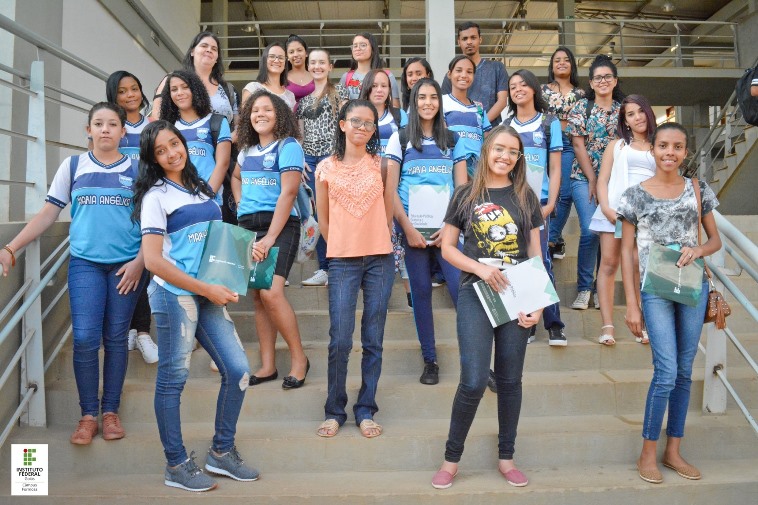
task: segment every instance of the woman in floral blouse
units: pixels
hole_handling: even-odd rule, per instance
[[[561,157],[561,184],[559,196],[555,209],[556,215],[550,222],[548,241],[553,258],[562,259],[565,255],[565,243],[562,237],[562,232],[569,215],[572,201],[570,179],[572,165],[575,157],[571,139],[566,133],[569,112],[576,102],[585,96],[584,90],[579,87],[576,60],[571,50],[564,46],[559,46],[551,57],[551,64],[548,70],[548,83],[542,86],[543,97],[548,104],[548,112],[558,117],[561,123],[563,146]]]
[[[577,284],[578,296],[572,305],[573,309],[587,309],[592,292],[593,280],[598,251],[598,236],[588,229],[597,205],[596,185],[601,159],[608,144],[617,137],[618,114],[623,94],[618,87],[618,70],[609,57],[599,54],[590,66],[590,88],[585,98],[578,101],[569,112],[566,133],[571,137],[575,155],[570,178],[571,196],[579,216],[581,232],[578,250],[577,273]]]

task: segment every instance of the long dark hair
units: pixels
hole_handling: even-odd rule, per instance
[[[379,152],[380,146],[380,142],[378,130],[378,113],[374,105],[369,101],[364,99],[351,100],[342,107],[338,116],[338,121],[345,121],[348,113],[352,110],[359,107],[367,107],[372,111],[374,118],[375,129],[372,136],[366,146],[366,152],[374,156]],[[335,137],[335,145],[334,156],[340,161],[344,159],[346,148],[346,136],[342,128],[337,127]]]
[[[417,57],[412,57],[407,60],[402,70],[402,77],[400,85],[401,95],[401,102],[403,109],[408,109],[411,88],[408,86],[406,72],[410,65],[414,63],[420,63],[427,73],[427,77],[434,80],[433,71],[429,63],[425,58]]]
[[[617,79],[617,83],[613,89],[612,96],[612,100],[620,102],[626,97],[620,88],[620,82],[618,81],[618,71],[616,66],[611,59],[611,58],[604,54],[600,54],[595,57],[589,69],[589,78],[591,83],[596,69],[602,67],[607,67],[611,69],[613,76]],[[595,100],[595,91],[589,84],[585,97],[589,100]]]
[[[196,114],[201,118],[205,117],[212,112],[210,100],[207,90],[197,74],[193,71],[177,70],[168,75],[166,79],[166,83],[161,93],[161,103],[160,118],[168,121],[174,124],[180,117],[180,112],[178,108],[171,98],[171,79],[178,78],[187,84],[192,95],[192,106]]]
[[[361,37],[367,39],[371,50],[371,57],[370,68],[373,69],[382,67],[381,59],[379,54],[378,45],[374,36],[374,35],[368,32],[357,33],[353,38],[353,41],[357,37]],[[349,70],[354,71],[358,68],[358,62],[351,56],[351,61],[350,65]]]
[[[123,78],[129,77],[135,80],[139,88],[141,95],[141,108],[145,108],[149,105],[149,101],[144,93],[141,82],[134,74],[124,70],[119,70],[110,74],[106,82],[106,100],[111,103],[118,104],[118,90],[120,82]]]
[[[227,84],[223,76],[224,70],[220,40],[215,33],[208,31],[202,31],[194,37],[183,59],[182,64],[182,69],[195,73],[194,60],[191,53],[203,38],[210,37],[216,42],[218,50],[218,58],[211,71],[209,79],[211,83],[219,84],[226,92]],[[234,97],[229,97],[230,103]]]
[[[526,177],[526,165],[523,142],[520,135],[512,126],[499,125],[493,128],[483,144],[482,149],[473,178],[467,185],[471,188],[469,193],[463,199],[461,203],[464,210],[464,215],[471,215],[475,206],[485,202],[491,201],[487,187],[490,179],[489,166],[489,154],[498,135],[504,133],[518,140],[521,155],[509,175],[513,183],[514,191],[518,201],[519,213],[519,228],[524,231],[524,236],[528,246],[530,239],[530,228],[531,217],[539,206],[539,199],[528,184]]]
[[[533,90],[534,94],[533,98],[535,110],[541,113],[548,110],[548,104],[544,98],[537,78],[531,71],[524,69],[519,69],[511,74],[508,81],[509,85],[507,89],[508,95],[508,109],[515,115],[517,112],[517,106],[511,98],[510,89],[510,80],[517,76],[521,77],[529,88]]]
[[[303,38],[295,34],[290,34],[285,43],[285,55],[286,61],[285,66],[287,70],[291,70],[292,66],[287,57],[288,48],[290,44],[294,42],[299,43],[303,46],[305,54],[305,69],[308,70],[308,56],[309,52],[307,44]]]
[[[622,100],[619,112],[618,127],[618,135],[628,144],[632,141],[633,135],[630,127],[626,122],[625,117],[626,109],[629,104],[637,104],[645,114],[647,121],[647,126],[646,135],[649,141],[656,129],[656,122],[654,113],[648,100],[642,95],[633,94],[626,97]]]
[[[262,97],[269,97],[274,108],[276,118],[273,133],[275,139],[280,140],[289,137],[293,137],[300,141],[301,135],[294,113],[282,99],[264,89],[260,89],[253,92],[244,103],[240,113],[240,118],[243,118],[237,129],[238,141],[241,151],[249,147],[259,144],[260,139],[259,135],[252,126],[251,119],[251,113],[255,102]]]
[[[409,140],[416,151],[422,151],[422,141],[423,131],[419,115],[417,102],[420,88],[427,85],[434,88],[438,96],[439,108],[433,120],[433,136],[436,144],[440,150],[444,151],[447,147],[447,140],[446,125],[444,119],[442,101],[442,93],[439,85],[434,79],[424,78],[418,81],[411,90],[409,107],[408,112],[408,124],[407,128]]]
[[[576,60],[572,51],[565,46],[558,46],[556,50],[552,54],[550,58],[550,63],[548,69],[548,83],[555,82],[555,77],[553,67],[554,58],[558,52],[564,52],[567,56],[571,66],[571,72],[569,78],[570,82],[574,88],[580,87]]]
[[[373,69],[366,74],[363,81],[361,91],[359,98],[365,100],[370,101],[370,96],[377,74],[383,74],[387,77],[388,85],[388,95],[384,102],[386,112],[394,116],[400,117],[397,109],[392,106],[392,89],[389,77],[384,69],[378,68],[380,69]],[[398,123],[397,128],[401,127]]]
[[[139,174],[135,182],[133,199],[134,205],[132,216],[132,222],[140,221],[141,208],[144,197],[148,191],[156,185],[165,185],[162,180],[165,175],[165,171],[158,163],[155,156],[155,144],[157,136],[161,131],[166,130],[176,135],[185,147],[186,163],[182,171],[181,178],[182,186],[186,189],[197,194],[202,194],[212,199],[215,194],[207,182],[200,177],[196,168],[190,160],[186,140],[173,123],[161,119],[148,124],[143,130],[140,136],[140,151]]]
[[[285,46],[279,42],[274,42],[265,47],[265,48],[261,55],[259,63],[259,72],[256,81],[262,84],[266,84],[268,80],[268,75],[267,62],[271,47],[279,47],[284,51],[285,63],[282,73],[280,74],[279,83],[281,86],[285,86],[288,82],[287,78],[288,68]]]

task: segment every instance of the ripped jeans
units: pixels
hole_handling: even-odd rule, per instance
[[[187,460],[188,456],[182,440],[180,413],[180,398],[189,374],[190,362],[195,338],[218,366],[221,379],[221,384],[216,406],[215,431],[211,448],[218,453],[228,452],[233,446],[237,422],[250,377],[250,369],[247,357],[225,306],[216,305],[201,296],[177,295],[167,290],[152,280],[148,288],[151,310],[156,322],[159,358],[154,401],[154,406],[161,440],[168,466],[176,466]]]

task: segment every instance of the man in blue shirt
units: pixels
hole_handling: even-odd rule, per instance
[[[482,40],[479,25],[473,22],[464,22],[457,28],[457,42],[463,54],[471,58],[476,65],[474,80],[468,92],[468,97],[481,103],[492,126],[497,126],[501,121],[501,114],[507,104],[508,74],[502,62],[491,60],[483,60],[479,52],[479,48]],[[449,79],[446,75],[440,88],[443,94],[451,93],[451,84]]]

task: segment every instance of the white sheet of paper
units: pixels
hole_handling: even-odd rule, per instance
[[[411,223],[424,237],[428,239],[430,235],[437,231],[442,227],[447,209],[450,199],[450,190],[449,186],[443,185],[411,185],[409,188],[409,203],[408,216]]]

